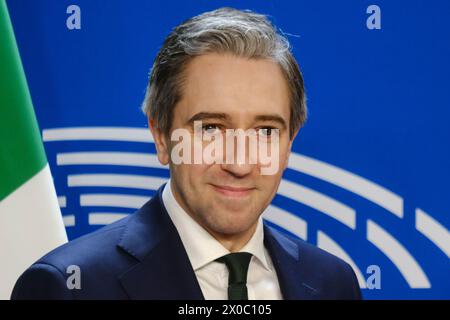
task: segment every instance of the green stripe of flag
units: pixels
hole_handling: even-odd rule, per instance
[[[43,168],[47,162],[38,126],[19,53],[16,43],[5,0],[0,0],[0,61],[1,65],[0,80],[0,201],[28,180]]]

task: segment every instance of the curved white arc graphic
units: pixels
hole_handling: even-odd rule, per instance
[[[146,203],[150,198],[145,196],[126,195],[122,194],[81,194],[80,197],[80,206],[95,206],[116,207],[125,208],[138,209]]]
[[[307,239],[307,223],[302,219],[287,211],[281,209],[271,204],[263,213],[263,219],[264,219],[277,225],[306,241]]]
[[[367,239],[388,257],[398,269],[405,279],[411,288],[431,288],[431,285],[425,273],[415,259],[406,249],[401,243],[390,234],[374,222],[368,219],[367,224]]]
[[[42,133],[43,141],[46,142],[60,141],[81,140],[101,140],[116,141],[139,142],[148,143],[154,141],[149,129],[144,128],[126,127],[66,127],[64,128],[60,128],[44,129]]]
[[[104,186],[102,187],[115,187],[130,188],[150,190],[157,190],[160,186],[168,181],[168,179],[150,176],[138,175],[116,174],[79,174],[75,175],[68,175],[68,187]]]
[[[403,219],[403,198],[385,188],[375,183],[355,174],[327,163],[296,153],[292,153],[290,156],[289,165],[288,167],[295,170],[323,180],[350,191],[384,208],[398,217]]]
[[[66,228],[67,227],[71,227],[75,226],[75,215],[63,215],[63,222]]]
[[[440,249],[450,258],[450,234],[448,230],[441,224],[429,215],[422,210],[417,207],[416,212],[415,228],[420,232],[436,245]]]
[[[337,220],[352,229],[356,229],[356,214],[355,210],[325,195],[301,185],[283,179],[280,183],[277,193],[286,197],[302,203],[327,215]]]
[[[102,212],[92,212],[94,213],[89,213],[88,217],[88,221],[90,225],[107,225],[117,221],[124,218],[128,216],[129,214],[116,213]]]
[[[61,166],[66,165],[110,165],[133,166],[152,168],[157,168],[168,169],[168,166],[163,166],[158,160],[156,154],[122,152],[74,152],[70,153],[61,153],[57,154],[57,165]]]
[[[338,257],[346,262],[351,266],[355,273],[359,284],[360,288],[366,288],[366,282],[364,277],[362,273],[355,263],[346,251],[336,242],[330,237],[323,232],[319,230],[317,234],[317,246],[322,249]]]

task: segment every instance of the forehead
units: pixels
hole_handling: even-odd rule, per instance
[[[256,115],[277,114],[289,124],[290,108],[289,89],[288,84],[278,64],[266,59],[250,59],[229,54],[208,54],[191,59],[185,70],[181,99],[175,109],[174,117],[188,118],[199,112],[219,112],[228,114],[230,118],[249,119]]]

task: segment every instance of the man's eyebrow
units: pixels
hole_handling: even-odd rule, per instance
[[[187,122],[187,124],[193,123],[195,121],[199,121],[209,119],[229,120],[229,116],[227,114],[223,113],[202,112],[201,112],[199,112],[191,117]]]
[[[285,120],[280,116],[276,115],[259,115],[255,117],[255,121],[271,121],[276,122],[283,126],[283,128],[287,128],[287,124]]]

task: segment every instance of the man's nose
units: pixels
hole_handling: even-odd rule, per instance
[[[235,176],[240,177],[245,176],[251,174],[254,169],[255,169],[256,163],[254,156],[249,151],[247,146],[245,149],[238,150],[244,154],[239,154],[236,147],[233,155],[227,154],[227,157],[222,165],[222,169]]]
[[[253,164],[249,164],[247,160],[245,163],[239,163],[235,162],[230,164],[225,163],[221,165],[222,169],[226,171],[234,176],[238,177],[242,177],[251,174],[251,173],[254,169],[255,165]]]

